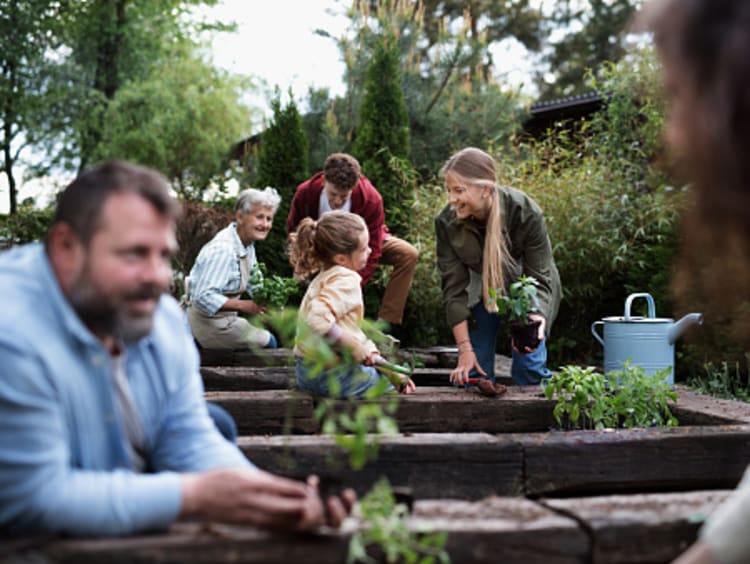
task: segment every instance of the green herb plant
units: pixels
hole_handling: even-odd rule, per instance
[[[286,277],[275,275],[268,276],[266,265],[260,261],[254,264],[249,276],[249,287],[252,288],[252,294],[254,301],[273,309],[283,309],[286,305],[291,297],[299,293],[299,281],[294,278]]]
[[[490,289],[489,293],[491,298],[495,300],[498,308],[498,313],[503,316],[506,316],[509,321],[514,322],[527,323],[529,314],[539,310],[538,291],[539,282],[533,277],[523,275],[516,281],[510,284],[508,292],[502,290]]]
[[[677,402],[677,395],[667,382],[670,370],[666,368],[656,372],[653,376],[647,375],[643,369],[626,361],[621,370],[611,371],[606,376],[592,367],[564,366],[546,382],[542,384],[545,396],[549,399],[557,398],[552,413],[558,425],[564,428],[600,429],[616,427],[624,428],[677,426],[678,422],[669,408],[669,402]]]
[[[360,562],[371,563],[382,561],[389,563],[401,562],[426,564],[439,562],[444,563],[450,562],[450,557],[444,547],[448,535],[444,532],[430,532],[418,533],[407,526],[408,510],[405,504],[397,503],[387,479],[383,478],[359,501],[360,518],[369,525],[353,534],[350,541],[347,562],[351,564]],[[376,560],[368,554],[368,547],[376,545],[382,554],[382,558]]]

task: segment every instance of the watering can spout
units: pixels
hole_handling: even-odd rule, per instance
[[[668,331],[668,340],[670,345],[673,345],[683,332],[689,327],[695,325],[701,325],[703,322],[703,318],[701,314],[695,313],[691,313],[686,315],[674,324]]]

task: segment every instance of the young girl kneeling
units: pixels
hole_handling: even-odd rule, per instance
[[[310,284],[300,304],[298,330],[294,351],[296,358],[296,378],[298,387],[315,395],[345,397],[351,396],[362,397],[367,390],[375,386],[385,378],[374,367],[380,356],[377,347],[359,327],[365,313],[358,271],[364,267],[370,253],[368,229],[362,217],[353,213],[337,210],[325,214],[317,221],[307,217],[301,221],[295,233],[290,235],[290,259],[295,269],[295,275],[302,278],[318,272]],[[304,338],[303,332],[308,329],[348,352],[354,361],[349,366],[343,365],[341,356],[321,370],[313,370],[306,360],[314,356],[315,339]],[[405,377],[400,377],[403,390],[408,393],[415,389],[413,382]],[[332,374],[335,378],[334,390],[330,389],[329,378]],[[393,390],[393,386],[380,384],[386,390]]]

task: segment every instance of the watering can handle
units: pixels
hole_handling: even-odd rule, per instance
[[[605,345],[604,341],[596,329],[597,324],[598,325],[602,325],[603,327],[604,322],[602,321],[596,321],[592,323],[591,328],[591,332],[592,334],[599,343],[603,346]]]
[[[631,317],[631,306],[633,301],[637,298],[641,297],[646,298],[648,305],[648,318],[655,318],[655,308],[654,301],[651,295],[647,293],[635,293],[628,296],[625,303],[624,320],[629,321]]]

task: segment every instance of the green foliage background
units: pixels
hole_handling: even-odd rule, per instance
[[[361,164],[363,172],[382,195],[387,224],[397,235],[409,221],[407,209],[410,198],[407,185],[402,184],[391,165],[392,159],[406,159],[409,154],[409,123],[401,80],[399,53],[395,35],[387,27],[376,46],[373,60],[368,67],[364,96],[359,115],[359,124],[352,152]]]
[[[301,116],[290,90],[288,103],[282,106],[280,91],[277,88],[275,97],[272,103],[273,117],[269,126],[262,134],[257,177],[253,185],[261,189],[267,186],[275,187],[283,199],[275,215],[272,229],[265,241],[257,245],[258,260],[266,265],[269,272],[286,277],[292,276],[293,270],[288,260],[286,250],[286,221],[296,186],[308,177],[307,140],[303,129]]]

